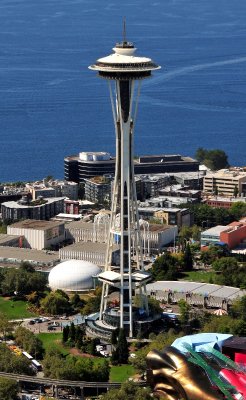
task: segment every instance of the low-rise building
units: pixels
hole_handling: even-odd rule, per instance
[[[238,246],[244,241],[246,240],[246,222],[236,221],[228,225],[226,230],[221,232],[220,236],[220,240],[225,243],[227,244],[229,249],[233,249]]]
[[[246,241],[246,222],[243,218],[241,221],[236,221],[226,226],[219,225],[213,228],[211,228],[201,233],[201,246],[206,246],[215,244],[219,243],[223,243],[227,245],[230,250],[234,249],[241,244]]]
[[[149,199],[147,201],[149,205],[154,207],[169,208],[178,208],[182,205],[189,203],[190,204],[194,203],[198,203],[200,201],[196,198],[189,197],[169,196],[162,196],[162,195],[157,197]]]
[[[185,226],[191,226],[193,222],[193,217],[188,208],[184,208],[180,209],[181,208],[171,208],[173,207],[167,208],[155,207],[140,205],[139,209],[139,215],[141,218],[149,220],[153,218],[159,220],[161,224],[173,225],[177,225],[178,227]]]
[[[47,181],[45,180],[26,184],[26,189],[31,193],[33,201],[37,199],[41,196],[45,198],[58,197],[66,197],[72,200],[78,200],[78,183],[71,181],[66,181],[54,180],[52,179]]]
[[[10,235],[17,235],[22,237],[22,247],[35,249],[40,250],[44,249],[48,249],[64,241],[65,239],[65,231],[63,222],[44,221],[34,220],[26,220],[24,221],[20,221],[11,225],[7,226],[7,233]]]
[[[243,186],[246,182],[246,172],[239,169],[235,170],[223,169],[216,172],[209,172],[204,178],[204,183],[203,188],[204,192],[216,193],[220,195],[232,197],[235,195],[235,191],[240,197],[242,194],[246,196],[246,193],[243,192]]]
[[[4,234],[0,234],[0,246],[16,247],[20,247],[19,246],[22,240],[21,236],[16,235]]]
[[[59,256],[61,261],[72,260],[82,260],[90,262],[99,266],[105,266],[106,253],[107,245],[106,243],[79,242],[72,244],[63,248],[59,250]],[[118,266],[120,261],[120,253],[118,245],[114,245],[112,253],[112,265]]]
[[[2,203],[1,208],[2,218],[4,222],[15,221],[25,219],[48,220],[58,214],[64,212],[64,198],[49,198],[45,199],[41,198],[31,202],[28,196],[24,196],[18,201],[11,201]]]
[[[167,186],[159,191],[159,195],[161,196],[174,197],[186,198],[195,199],[198,201],[200,200],[201,196],[201,191],[199,190],[190,189],[188,185],[187,186],[179,184],[175,184],[177,185],[173,185]]]
[[[152,197],[157,196],[159,195],[159,191],[169,184],[170,180],[170,178],[168,174],[162,174],[158,175],[137,175],[141,182],[142,188],[142,194],[141,199],[143,200],[148,199]]]
[[[24,261],[28,261],[34,266],[39,268],[42,270],[48,270],[59,262],[59,256],[58,252],[51,251],[38,250],[14,247],[1,246],[0,251],[0,261],[1,265],[14,265],[18,266]]]
[[[112,190],[111,186],[113,178],[113,176],[107,176],[103,175],[105,176],[99,176],[93,177],[90,179],[85,179],[85,199],[95,203],[99,203],[110,202],[111,200],[111,190]]]
[[[185,172],[171,173],[170,175],[172,179],[173,179],[179,184],[190,187],[189,188],[189,189],[198,190],[202,190],[203,186],[203,180],[204,176],[206,173],[206,171],[204,171],[198,170],[200,171],[192,172]]]
[[[218,243],[219,242],[221,242],[220,237],[221,232],[225,231],[227,228],[227,226],[219,225],[215,227],[213,227],[202,232],[201,233],[201,246],[205,246],[214,245]]]
[[[146,221],[140,219],[140,235],[142,242],[142,246],[144,250],[144,253],[149,255],[158,252],[160,252],[163,247],[172,242],[177,235],[178,234],[178,230],[177,226],[171,226],[160,224],[150,224]],[[76,222],[67,223],[65,227],[66,231],[66,238],[72,240],[76,243],[80,242],[107,243],[108,235],[109,225],[104,223],[99,224],[80,221],[74,221]],[[117,241],[117,234],[116,236],[116,243]]]
[[[236,202],[246,202],[246,197],[230,197],[214,196],[210,196],[206,198],[202,201],[204,202],[210,206],[214,208],[223,208],[228,209]]]

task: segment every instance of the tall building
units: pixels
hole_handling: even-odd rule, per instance
[[[97,327],[105,329],[109,330],[116,326],[123,328],[129,337],[133,337],[143,322],[143,316],[150,323],[151,317],[149,313],[146,289],[146,284],[151,277],[143,268],[139,221],[134,173],[133,148],[133,138],[138,102],[142,80],[150,77],[152,71],[160,68],[151,59],[134,55],[136,48],[124,38],[123,42],[116,44],[113,54],[100,59],[93,65],[89,67],[92,71],[97,71],[99,76],[107,80],[109,88],[116,138],[115,175],[112,202],[111,216],[107,250],[105,270],[98,277],[103,282],[100,315]],[[119,237],[120,247],[120,266],[118,270],[112,267],[112,253],[115,237]],[[119,289],[119,307],[110,307],[109,292],[109,287]],[[133,307],[133,296],[137,288],[140,295],[140,308]],[[113,98],[114,89],[117,97]],[[136,263],[133,267],[133,257]]]

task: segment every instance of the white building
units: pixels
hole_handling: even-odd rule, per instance
[[[65,240],[65,231],[63,222],[46,221],[32,220],[26,220],[24,221],[20,221],[11,225],[7,226],[7,233],[10,235],[17,235],[22,237],[21,244],[22,242],[22,247],[30,248],[40,250],[49,248]]]
[[[163,247],[172,242],[178,234],[178,226],[171,226],[160,224],[150,224],[146,221],[143,222],[147,222],[141,225],[140,236],[142,240],[142,244],[145,254],[148,253],[149,254],[159,252]],[[65,227],[66,231],[66,238],[70,239],[75,241],[75,243],[82,242],[103,243],[107,243],[109,225],[104,223],[99,224],[80,221],[75,221],[73,222],[67,223]],[[117,237],[115,241],[117,242]]]
[[[50,288],[54,290],[60,289],[66,292],[82,292],[87,291],[94,288],[96,276],[101,272],[101,269],[96,265],[87,261],[81,260],[70,260],[61,263],[57,265],[50,271],[48,279]]]
[[[70,260],[82,260],[90,262],[99,266],[105,266],[105,262],[107,245],[103,243],[79,242],[72,245],[64,247],[59,250],[59,256],[61,261]],[[119,246],[115,245],[114,244],[112,252],[112,265],[119,265]]]

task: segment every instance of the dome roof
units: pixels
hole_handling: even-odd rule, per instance
[[[93,281],[92,277],[100,273],[101,269],[96,265],[90,262],[85,261],[81,260],[68,260],[57,265],[50,271],[48,279],[50,288],[53,290],[60,289],[66,291],[80,291],[87,290],[93,288]]]

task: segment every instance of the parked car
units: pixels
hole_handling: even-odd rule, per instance
[[[51,331],[56,330],[56,327],[52,325],[49,325],[48,327],[48,331]]]

